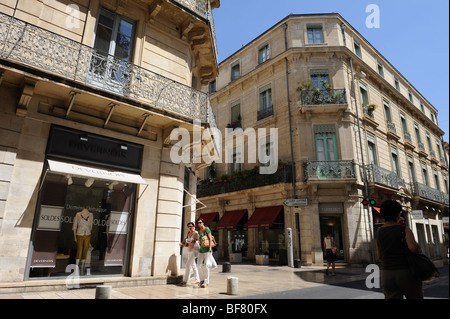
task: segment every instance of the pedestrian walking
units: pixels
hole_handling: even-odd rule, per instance
[[[330,264],[332,267],[332,276],[335,276],[335,265],[337,249],[334,238],[332,236],[331,238],[331,233],[332,232],[328,231],[326,236],[324,239],[324,247],[326,255],[327,263],[326,275],[329,275],[329,270]]]
[[[193,284],[199,284],[200,281],[197,266],[195,261],[196,257],[196,247],[199,247],[199,237],[198,233],[195,229],[194,223],[190,222],[186,224],[189,230],[189,231],[185,239],[180,244],[180,246],[184,246],[183,253],[187,253],[187,259],[185,267],[185,272],[183,280],[180,284],[182,286],[186,286],[189,279],[190,272],[191,266],[193,271],[196,282]]]
[[[421,253],[420,247],[416,241],[412,232],[409,228],[401,224],[401,217],[402,207],[400,203],[392,200],[387,200],[380,206],[380,212],[385,221],[384,225],[378,230],[376,243],[378,256],[382,263],[381,280],[384,295],[386,299],[403,299],[403,295],[408,299],[423,299],[423,295],[422,282],[414,278],[409,269],[407,258],[408,249],[414,253]]]
[[[200,218],[196,221],[199,228],[199,239],[200,245],[198,261],[200,282],[199,286],[203,288],[207,288],[209,284],[210,274],[210,269],[206,265],[207,261],[210,256],[212,252],[212,243],[211,230],[205,225],[204,220]],[[209,247],[203,247],[201,243],[204,236],[207,236],[209,240]]]

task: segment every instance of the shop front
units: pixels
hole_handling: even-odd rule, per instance
[[[255,244],[256,252],[256,256],[268,256],[268,260],[274,262],[278,262],[283,265],[287,264],[287,253],[285,239],[285,234],[284,211],[283,206],[273,206],[269,207],[264,207],[256,208],[248,221],[245,225],[246,228],[257,230],[256,245]]]
[[[81,276],[128,275],[129,261],[136,200],[142,194],[138,194],[138,184],[147,184],[140,175],[142,164],[143,146],[59,126],[52,126],[49,137],[44,168],[40,184],[27,262],[26,279],[48,277],[66,277],[75,271]]]
[[[231,262],[241,262],[243,258],[247,258],[248,244],[248,231],[243,227],[248,220],[248,213],[246,209],[243,210],[226,211],[215,226],[215,230],[222,231],[223,236],[226,240],[224,250],[224,256],[228,256]]]

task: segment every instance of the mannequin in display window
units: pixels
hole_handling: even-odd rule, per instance
[[[73,224],[74,239],[77,244],[76,263],[77,267],[81,266],[80,270],[82,275],[84,272],[84,268],[90,243],[92,227],[93,225],[93,215],[86,207],[81,211],[76,213]]]

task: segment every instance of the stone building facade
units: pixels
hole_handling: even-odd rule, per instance
[[[404,207],[406,223],[412,228],[423,249],[430,257],[438,259],[446,255],[442,218],[448,216],[448,161],[442,139],[444,132],[439,126],[436,108],[375,48],[339,14],[327,14],[291,14],[260,35],[219,64],[219,76],[209,84],[211,103],[218,127],[225,136],[225,129],[243,129],[276,128],[278,132],[278,171],[273,175],[260,175],[256,173],[261,162],[248,163],[248,137],[243,148],[234,143],[232,163],[218,162],[201,172],[198,193],[199,199],[208,207],[196,213],[209,221],[219,240],[219,255],[229,259],[242,258],[285,262],[300,259],[303,264],[323,264],[323,238],[330,230],[338,247],[338,260],[354,264],[366,264],[374,261],[374,238],[376,230],[383,222],[378,212],[379,205],[386,199],[399,200]],[[363,199],[374,199],[377,204],[366,206],[362,205]],[[293,241],[293,256],[290,256],[288,237]],[[267,137],[267,154],[273,146]]]
[[[171,147],[170,133],[174,127],[191,128],[194,120],[200,121],[202,128],[215,125],[209,109],[209,97],[199,89],[217,76],[217,53],[212,10],[220,6],[219,0],[88,0],[61,1],[20,0],[1,2],[0,10],[0,282],[18,282],[33,279],[66,278],[78,265],[80,279],[99,276],[148,277],[177,275],[181,264],[179,241],[183,237],[185,221],[194,220],[197,166],[173,163],[169,155]]]

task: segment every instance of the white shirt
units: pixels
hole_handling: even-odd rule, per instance
[[[79,236],[86,236],[91,235],[92,225],[93,227],[93,214],[89,213],[88,217],[86,218],[83,217],[81,212],[78,212],[75,217],[74,219],[73,226],[72,230],[76,230],[76,235]]]

